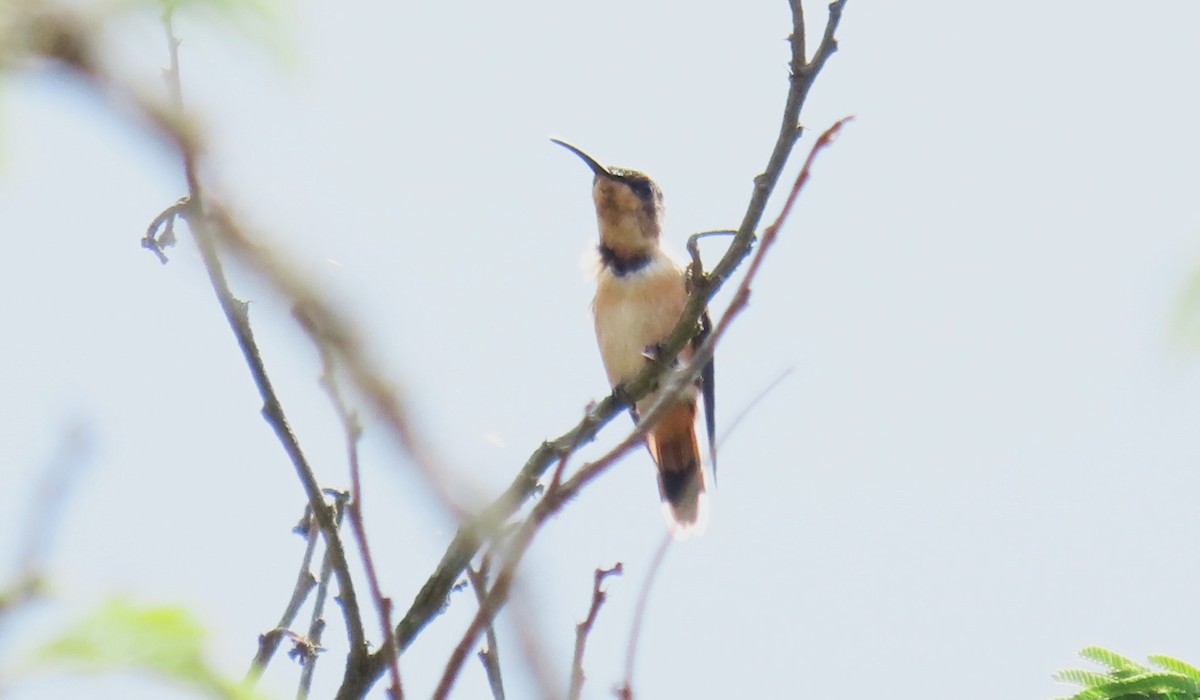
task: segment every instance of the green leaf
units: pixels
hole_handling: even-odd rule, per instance
[[[1151,670],[1146,667],[1128,658],[1098,646],[1091,646],[1083,649],[1079,652],[1080,656],[1097,662],[1110,668],[1115,671],[1131,671],[1142,672]]]
[[[1200,683],[1200,668],[1196,667],[1174,658],[1162,655],[1150,655],[1148,658],[1150,662],[1165,669],[1185,676],[1196,682]]]
[[[203,653],[205,630],[186,609],[174,606],[139,606],[119,598],[109,601],[42,648],[35,656],[36,664],[64,666],[73,670],[92,672],[127,670],[150,672],[225,697],[241,700],[253,700],[261,697],[241,685],[224,679],[208,665]]]
[[[1108,674],[1095,671],[1076,669],[1069,669],[1058,672],[1054,675],[1054,679],[1059,682],[1066,683],[1072,683],[1089,688],[1110,683],[1115,679]]]
[[[1109,698],[1137,695],[1148,695],[1156,697],[1187,698],[1200,697],[1200,684],[1185,676],[1170,672],[1149,672],[1125,678],[1095,689],[1105,692]]]
[[[1193,351],[1200,346],[1200,269],[1192,273],[1180,300],[1175,314],[1174,325],[1175,336],[1185,349]]]
[[[62,662],[86,668],[134,667],[156,670],[175,677],[198,679],[206,677],[207,669],[202,660],[203,629],[185,609],[173,607],[138,607],[121,598],[108,602],[43,649],[40,657],[45,660]]]
[[[245,22],[276,22],[283,14],[284,3],[277,0],[124,0],[121,4],[128,8],[149,9],[159,12],[195,12],[238,23]]]
[[[175,34],[189,48],[188,39],[195,36],[199,27],[212,27],[230,36],[238,36],[248,40],[255,46],[266,49],[276,60],[285,65],[296,62],[297,50],[292,39],[294,35],[288,10],[290,4],[281,0],[115,0],[108,6],[114,15],[126,14],[160,16],[168,13],[174,18]],[[186,63],[186,52],[181,60]]]

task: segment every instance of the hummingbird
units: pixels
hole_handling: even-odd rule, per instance
[[[551,139],[583,160],[594,173],[592,190],[599,230],[597,286],[592,306],[597,343],[610,385],[615,389],[632,380],[649,360],[656,360],[659,345],[679,321],[687,299],[686,271],[660,246],[664,215],[663,194],[655,182],[641,171],[605,166],[571,144]],[[658,484],[668,525],[678,540],[704,531],[707,513],[707,484],[697,437],[698,409],[697,391],[693,388],[677,401],[647,435],[646,444],[658,471]],[[700,383],[704,399],[710,458],[715,471],[715,452],[713,440],[715,393],[711,360],[702,370]],[[655,391],[629,408],[635,422],[653,405],[658,395]],[[703,339],[702,331],[680,354],[680,361],[689,361],[694,350]]]

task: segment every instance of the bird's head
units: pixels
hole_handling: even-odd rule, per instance
[[[662,193],[654,181],[642,172],[628,169],[604,166],[578,148],[554,138],[553,142],[571,151],[583,160],[594,172],[593,193],[602,244],[619,256],[627,258],[642,256],[657,247],[661,232],[664,210]]]

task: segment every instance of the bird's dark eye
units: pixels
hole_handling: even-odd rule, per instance
[[[651,197],[653,191],[652,189],[652,185],[649,180],[641,179],[631,179],[628,183],[633,192],[640,198],[645,199]]]

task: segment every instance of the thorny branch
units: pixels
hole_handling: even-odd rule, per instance
[[[568,692],[568,700],[579,700],[585,678],[583,667],[583,660],[587,639],[598,615],[599,609],[606,600],[607,594],[602,588],[602,584],[608,576],[623,574],[623,565],[618,561],[614,566],[608,569],[596,569],[594,573],[594,580],[591,605],[585,620],[577,625],[573,660]]]

